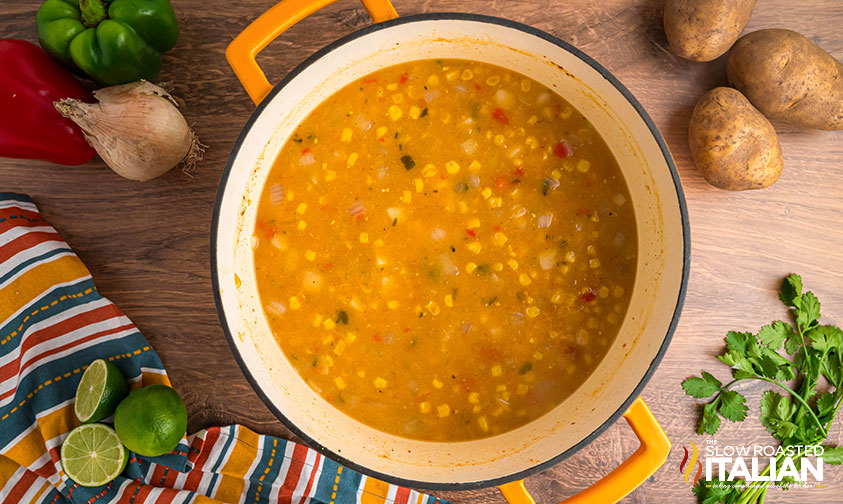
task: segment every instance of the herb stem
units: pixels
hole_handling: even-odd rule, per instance
[[[823,436],[823,439],[828,436],[827,431],[816,415],[813,410],[801,396],[785,385],[777,381],[761,376],[756,375],[757,379],[776,385],[790,393],[792,397],[800,402],[807,410],[819,428]]]

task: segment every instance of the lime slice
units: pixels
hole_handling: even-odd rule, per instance
[[[64,472],[71,479],[79,485],[89,487],[105,485],[119,475],[126,466],[129,456],[127,449],[122,445],[115,431],[110,427],[103,424],[94,423],[80,426],[72,430],[65,439],[61,447],[61,459]]]
[[[127,448],[140,455],[150,457],[163,455],[174,450],[184,435],[187,427],[187,414],[185,405],[178,393],[168,386],[155,384],[133,390],[126,399],[119,404],[114,415],[115,429],[120,439]]]
[[[97,359],[91,363],[83,375],[77,389],[74,410],[77,417],[83,423],[97,422],[109,417],[113,414],[119,402],[128,395],[128,385],[120,370],[113,364],[102,359]]]

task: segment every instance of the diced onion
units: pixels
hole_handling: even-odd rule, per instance
[[[283,187],[279,184],[274,184],[270,186],[270,199],[273,205],[279,205],[283,201],[284,193]]]
[[[524,314],[523,314],[519,312],[513,312],[511,315],[510,320],[512,325],[522,325],[523,323]]]
[[[395,340],[395,336],[393,331],[388,331],[384,337],[383,342],[385,344],[393,344]]]
[[[521,151],[521,149],[520,147],[516,147],[512,149],[511,149],[509,153],[508,154],[509,158],[513,158],[518,155]]]
[[[443,229],[438,227],[432,231],[430,236],[433,240],[438,242],[445,238],[447,232]]]
[[[383,165],[377,168],[378,175],[378,179],[383,179],[387,176],[388,172],[388,166],[384,165]]]
[[[467,185],[463,183],[456,183],[453,188],[454,192],[458,194],[462,193],[462,192],[467,190]]]
[[[459,123],[459,126],[472,126],[474,121],[473,120],[471,117],[467,117],[466,119]]]
[[[286,306],[278,301],[273,301],[265,305],[265,310],[271,314],[278,316],[283,315],[286,311]]]
[[[394,220],[399,218],[401,214],[401,209],[392,207],[387,209],[387,213],[390,218]]]
[[[315,157],[313,153],[312,152],[308,152],[300,156],[300,165],[304,166],[311,165],[315,163]]]
[[[467,333],[471,330],[472,326],[472,324],[465,322],[464,321],[461,325],[461,328],[463,333]]]
[[[349,213],[352,215],[357,215],[365,213],[365,207],[363,202],[361,201],[355,201],[349,208]]]
[[[549,102],[551,98],[551,93],[546,91],[540,94],[537,99],[537,104],[541,105],[545,104]]]
[[[451,258],[448,254],[441,254],[440,257],[440,264],[442,267],[443,271],[446,275],[453,276],[457,275],[459,271],[457,267]]]
[[[515,104],[515,98],[513,94],[506,90],[502,89],[498,89],[495,94],[495,99],[498,104],[503,108],[508,108]]]
[[[252,235],[250,238],[250,246],[253,250],[258,248],[259,244],[259,239],[257,235]]]
[[[618,232],[613,239],[612,245],[617,247],[622,245],[625,241],[626,237],[624,233]]]
[[[355,120],[356,126],[361,130],[365,132],[370,130],[374,122],[368,119],[359,114]]]
[[[537,227],[541,229],[548,228],[551,224],[553,216],[552,212],[544,215],[539,216],[538,219]]]
[[[462,150],[468,155],[473,155],[476,151],[478,145],[476,141],[472,138],[462,143],[461,146]]]
[[[467,91],[467,90],[464,86],[460,85],[456,85],[455,88],[456,91],[462,93],[466,93]]]
[[[556,261],[556,250],[548,250],[540,253],[538,257],[540,265],[543,270],[547,270],[551,269],[554,265]]]
[[[472,187],[476,188],[480,186],[481,182],[479,175],[476,174],[472,174],[469,178],[469,182]]]
[[[551,189],[555,189],[556,188],[560,185],[560,181],[557,179],[550,177],[549,177],[544,180],[544,185]]]
[[[614,196],[613,201],[617,206],[620,206],[624,204],[626,200],[626,198],[623,194],[619,193]]]
[[[432,90],[427,92],[424,96],[425,102],[429,104],[430,103],[434,100],[440,95],[440,91],[438,90]]]
[[[524,216],[527,212],[526,208],[521,205],[517,205],[513,208],[513,212],[512,217],[517,218]]]

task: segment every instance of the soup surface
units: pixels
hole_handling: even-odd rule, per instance
[[[276,340],[303,379],[328,402],[363,423],[399,436],[436,441],[458,441],[487,437],[519,427],[556,407],[592,373],[613,341],[626,312],[635,275],[637,247],[634,215],[626,184],[611,152],[589,122],[560,96],[527,77],[489,64],[458,60],[426,60],[385,68],[349,85],[320,105],[300,124],[275,161],[259,203],[253,246],[259,294]]]

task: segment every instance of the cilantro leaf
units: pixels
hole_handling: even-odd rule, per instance
[[[810,327],[816,322],[820,315],[820,303],[813,293],[809,291],[803,294],[796,302],[796,319],[798,326],[804,330]]]
[[[701,377],[692,377],[685,380],[682,384],[682,386],[686,394],[696,398],[707,398],[719,392],[722,386],[721,382],[708,372],[703,372]]]
[[[772,324],[763,326],[758,333],[758,339],[772,350],[776,350],[780,349],[784,341],[797,337],[794,328],[789,324],[782,321],[777,321]]]
[[[760,421],[770,433],[774,437],[782,441],[792,437],[798,431],[798,426],[790,421],[797,409],[796,405],[792,404],[790,398],[768,390],[762,395],[760,411],[761,409]]]
[[[792,274],[784,279],[779,297],[784,304],[792,307],[796,306],[794,300],[801,296],[802,288],[802,280],[800,276],[796,274]]]
[[[741,421],[745,419],[748,409],[745,403],[745,397],[739,393],[733,390],[724,391],[720,396],[720,401],[719,413],[725,418],[733,422]]]
[[[836,399],[836,395],[830,392],[826,392],[817,399],[817,409],[819,416],[823,416],[829,413],[833,410],[835,403]]]
[[[719,504],[717,503],[731,504],[737,501],[741,494],[741,490],[742,480],[725,481],[715,478],[711,480],[702,479],[693,487],[693,492],[701,504]]]
[[[806,334],[807,339],[811,342],[811,346],[818,351],[826,353],[839,348],[843,345],[843,331],[836,326],[824,325],[815,327]]]
[[[841,363],[841,359],[840,348],[838,351],[830,354],[821,362],[820,369],[820,373],[832,384],[838,389],[843,388],[843,363]]]
[[[717,413],[717,408],[720,403],[719,397],[711,402],[704,405],[703,412],[697,432],[698,434],[702,435],[703,433],[714,434],[718,431],[721,424],[721,420]]]
[[[736,352],[740,354],[745,354],[750,341],[755,339],[751,332],[743,332],[729,331],[725,339],[726,344],[728,349]]]
[[[843,446],[831,447],[827,446],[823,446],[824,452],[822,458],[824,463],[832,465],[840,465],[843,461]]]

